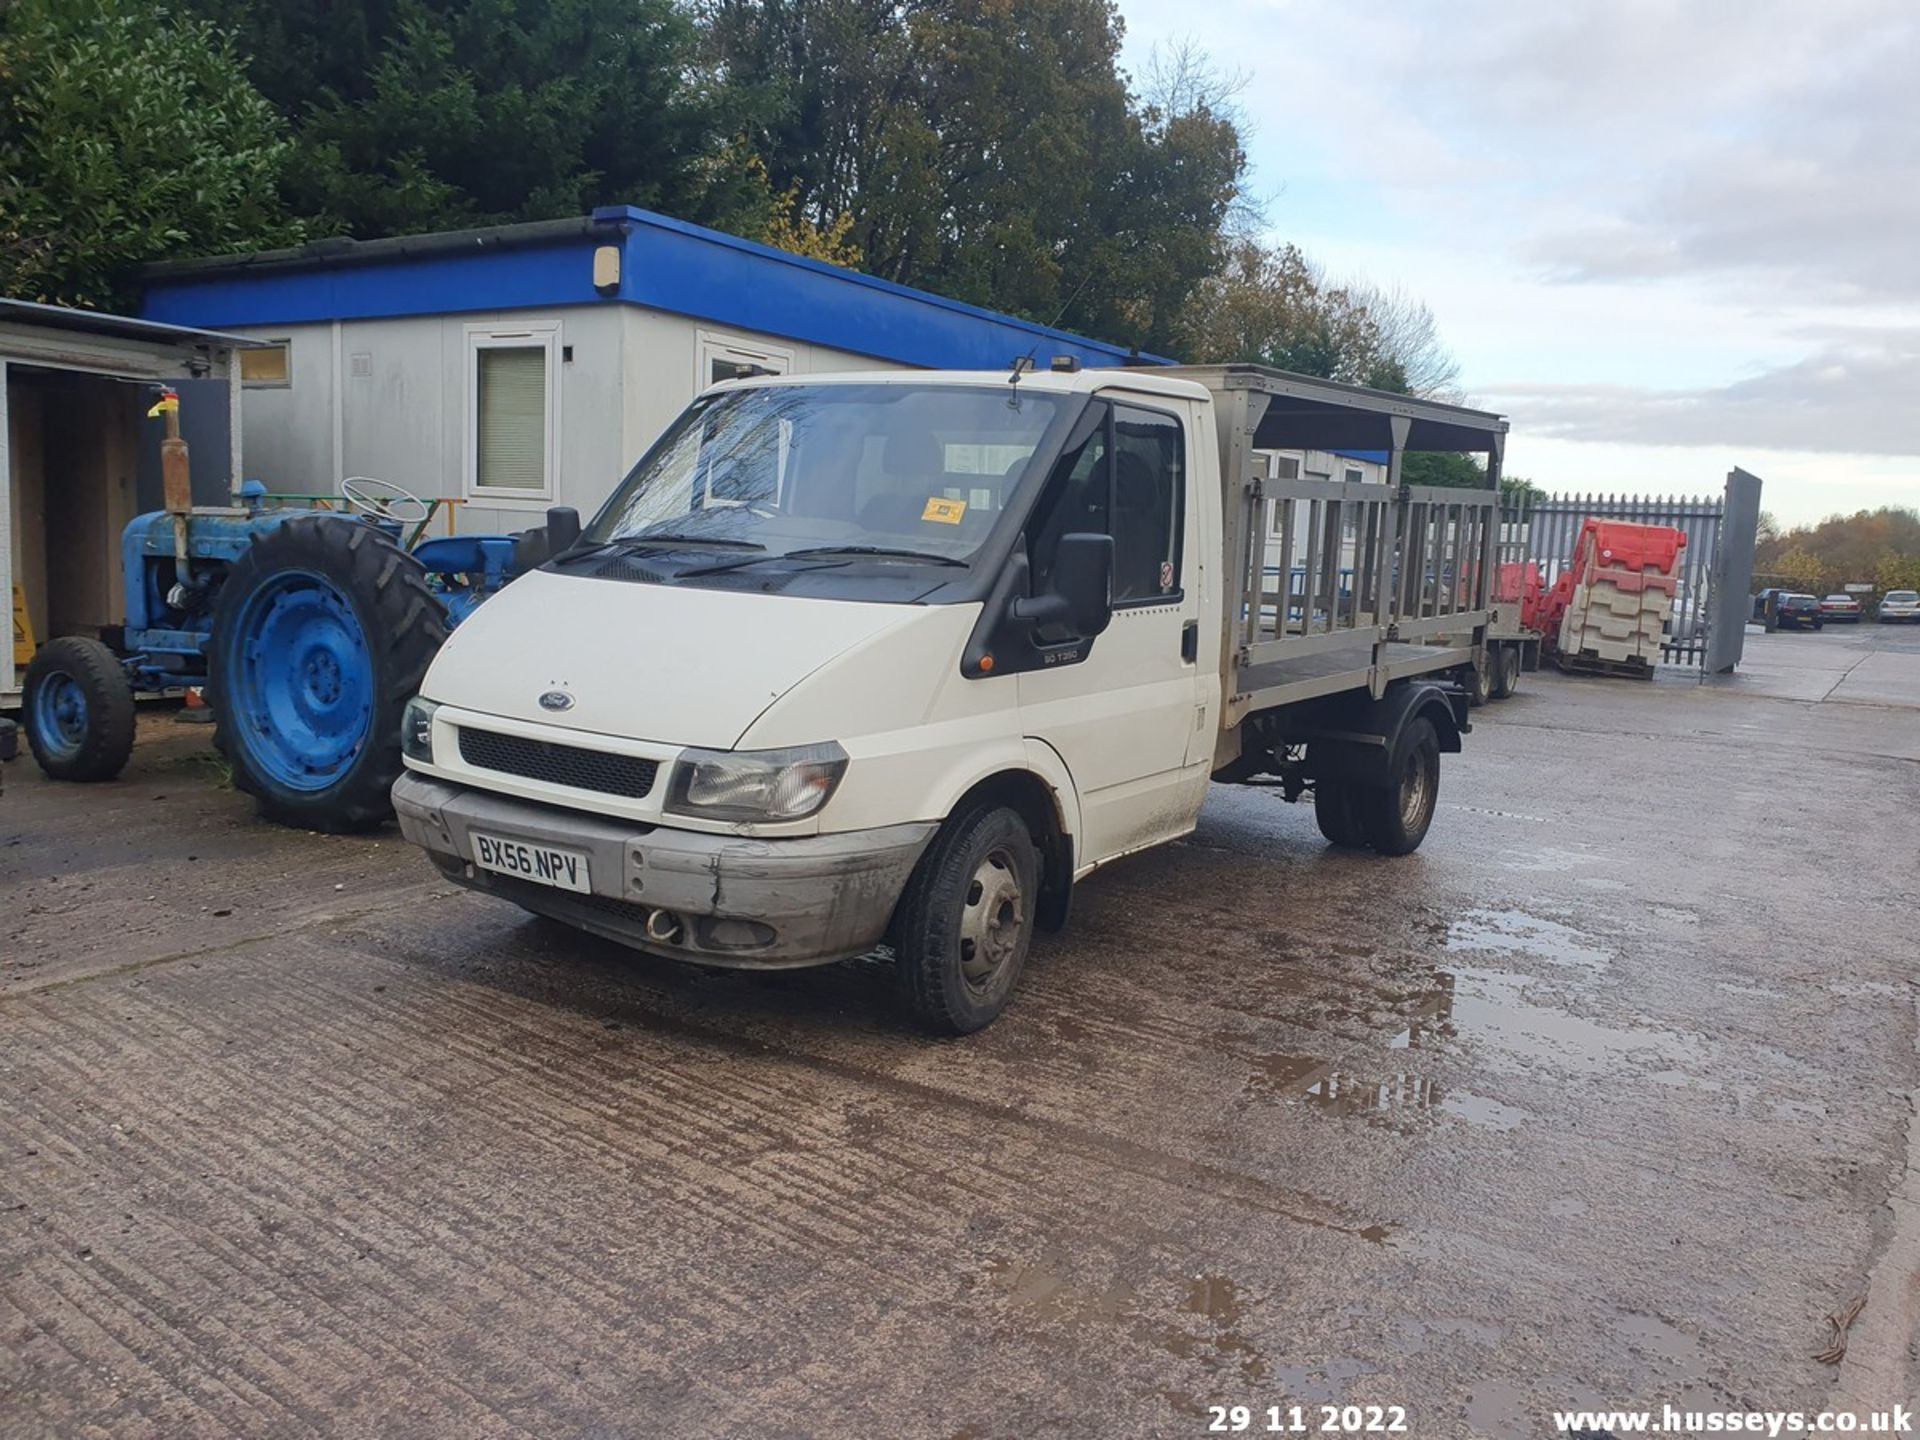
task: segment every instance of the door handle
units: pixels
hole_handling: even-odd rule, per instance
[[[1193,663],[1197,661],[1198,647],[1198,633],[1199,629],[1197,620],[1188,620],[1183,626],[1181,638],[1181,656],[1184,662]]]

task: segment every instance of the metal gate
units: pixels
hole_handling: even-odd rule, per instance
[[[1550,587],[1569,563],[1583,521],[1589,517],[1677,528],[1688,540],[1681,555],[1674,610],[1662,648],[1662,662],[1718,674],[1730,671],[1739,661],[1746,623],[1759,509],[1760,479],[1737,469],[1729,474],[1723,496],[1668,497],[1601,494],[1510,497],[1503,509],[1500,550],[1502,560],[1532,561],[1541,567],[1543,583]]]

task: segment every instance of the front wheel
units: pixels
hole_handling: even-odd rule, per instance
[[[1417,850],[1429,828],[1436,808],[1439,772],[1438,736],[1431,721],[1421,718],[1411,720],[1401,738],[1393,777],[1389,785],[1359,790],[1356,795],[1356,810],[1371,846],[1383,856],[1402,856]]]
[[[1025,962],[1032,939],[1040,860],[1025,821],[1009,807],[981,806],[950,817],[921,858],[896,910],[892,937],[903,998],[914,1017],[932,1031],[954,1035],[974,1032],[991,1023],[1003,1011]]]
[[[27,668],[23,689],[24,716],[30,748],[43,771],[54,779],[85,782],[110,780],[120,773],[131,753],[136,725],[133,691],[117,656],[100,641],[82,637],[60,637],[41,646]]]

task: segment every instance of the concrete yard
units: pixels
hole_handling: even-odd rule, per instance
[[[698,972],[637,957],[444,885],[397,837],[330,839],[260,824],[211,762],[205,731],[149,711],[127,776],[103,787],[55,787],[21,758],[0,797],[0,1435],[1202,1437],[1211,1405],[1399,1404],[1416,1437],[1551,1435],[1558,1408],[1802,1410],[1915,1402],[1920,1178],[1909,1179],[1920,945],[1920,632],[1871,627],[1751,638],[1742,674],[1710,685],[1530,677],[1444,765],[1441,812],[1424,850],[1402,862],[1330,852],[1304,808],[1252,790],[1218,791],[1196,836],[1087,882],[1066,935],[1043,940],[1007,1017],[971,1040],[938,1043],[903,1027],[879,960],[776,979]],[[1832,1314],[1866,1296],[1841,1364],[1820,1363]]]

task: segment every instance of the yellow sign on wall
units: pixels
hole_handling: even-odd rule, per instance
[[[17,583],[12,586],[12,607],[13,659],[16,669],[26,666],[32,659],[37,648],[23,588]]]

